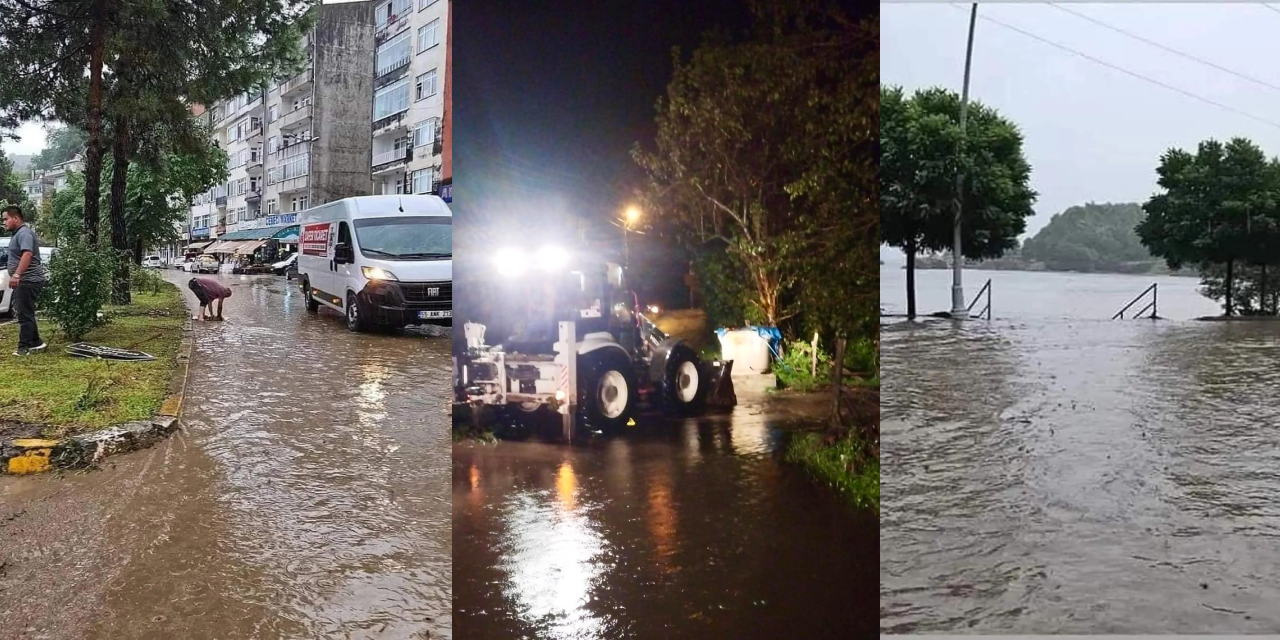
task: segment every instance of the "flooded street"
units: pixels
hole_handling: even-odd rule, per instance
[[[874,597],[878,524],[873,514],[858,514],[830,492],[772,457],[784,437],[765,416],[760,397],[741,392],[734,413],[666,423],[656,418],[639,418],[640,426],[619,437],[587,439],[570,445],[554,442],[460,443],[453,450],[454,616],[458,637],[471,639],[718,638],[851,638],[875,632]]]
[[[0,478],[6,567],[0,571],[0,636],[17,629],[20,637],[175,638],[451,638],[450,498],[445,485],[450,452],[444,399],[450,394],[448,340],[421,332],[396,335],[359,335],[347,331],[336,312],[306,313],[295,285],[273,276],[219,276],[235,292],[225,305],[226,322],[195,323],[195,350],[182,416],[185,430],[151,449],[110,459],[104,470],[65,477]],[[166,270],[165,277],[183,286],[190,275]]]
[[[882,401],[884,492],[881,522],[881,632],[1088,633],[1255,633],[1280,629],[1280,587],[1273,577],[1280,572],[1280,408],[1273,399],[1280,380],[1280,322],[1209,323],[1186,319],[1220,312],[1212,301],[1197,296],[1195,279],[968,271],[965,288],[970,295],[990,276],[995,292],[995,321],[891,323],[882,326],[884,383]],[[1106,320],[1153,280],[1160,282],[1160,314],[1171,321]],[[946,309],[950,272],[920,272],[921,311]],[[897,266],[882,267],[882,304],[888,312],[902,309],[904,278]]]

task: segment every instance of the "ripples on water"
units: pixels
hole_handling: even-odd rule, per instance
[[[981,631],[996,632],[1254,632],[1280,629],[1280,436],[1280,324],[1072,320],[1003,321],[998,311],[995,322],[894,324],[882,327],[884,379],[882,421],[885,478],[881,531],[881,630],[887,632]]]

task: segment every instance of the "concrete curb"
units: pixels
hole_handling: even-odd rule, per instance
[[[0,442],[0,474],[27,474],[94,467],[105,457],[147,448],[167,437],[180,428],[179,418],[185,393],[193,344],[192,320],[186,319],[181,329],[182,335],[176,358],[177,365],[170,385],[170,391],[154,418],[125,423],[60,440],[29,438]]]

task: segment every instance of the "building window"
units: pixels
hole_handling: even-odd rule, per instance
[[[278,119],[279,115],[279,105],[271,105],[268,109],[268,122],[274,122]]]
[[[266,202],[266,215],[273,215],[277,213],[278,209],[278,205],[277,200],[271,199]]]
[[[410,32],[406,31],[401,34],[392,38],[377,49],[376,60],[376,77],[380,77],[407,64],[411,54]]]
[[[296,212],[304,210],[308,207],[309,196],[303,195],[302,196],[298,196],[291,199],[291,212]]]
[[[409,110],[409,90],[408,79],[405,78],[375,91],[375,101],[373,119],[378,120]]]
[[[418,76],[416,82],[416,100],[420,101],[433,96],[437,94],[437,72],[435,68]]]
[[[419,0],[419,11],[424,10],[429,7],[435,4],[439,0]]]
[[[411,9],[413,5],[413,0],[392,0],[378,6],[375,10],[376,28],[380,30],[397,21],[404,19],[404,17]]]
[[[419,28],[418,33],[418,52],[420,53],[434,47],[439,44],[439,32],[440,20],[437,19]]]
[[[414,128],[413,137],[415,147],[420,147],[432,144],[435,138],[438,122],[438,118],[432,118],[416,123]]]
[[[431,192],[434,175],[434,170],[430,169],[423,169],[412,172],[412,193],[417,194],[427,194]]]
[[[278,149],[278,137],[273,136],[268,138],[267,147],[268,153],[275,153]]]

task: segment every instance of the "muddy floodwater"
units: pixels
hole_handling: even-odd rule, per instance
[[[671,422],[647,415],[625,435],[566,443],[542,441],[457,444],[453,452],[454,622],[459,639],[769,638],[853,638],[875,633],[876,520],[874,514],[860,514],[794,469],[779,464],[773,453],[784,437],[757,401],[739,392],[740,405],[730,414]]]
[[[1197,296],[1195,279],[968,271],[965,286],[971,295],[989,276],[995,285],[995,320],[957,324],[947,321],[882,323],[882,449],[884,472],[880,554],[880,628],[882,632],[1195,633],[1275,633],[1280,625],[1280,402],[1280,322],[1211,323],[1187,319],[1219,312],[1214,303]],[[1174,321],[1108,321],[1110,316],[1152,281],[1160,281],[1160,314]],[[922,312],[948,308],[950,272],[921,272]],[[882,268],[882,307],[902,310],[904,278],[899,268]]]
[[[84,474],[0,480],[9,516],[0,533],[22,544],[6,553],[7,567],[0,578],[0,618],[27,637],[72,638],[450,638],[451,634],[449,428],[444,399],[448,397],[450,368],[447,333],[420,331],[396,335],[361,335],[347,332],[338,313],[307,314],[295,288],[280,277],[218,276],[235,292],[226,304],[224,323],[196,323],[194,357],[182,417],[185,430],[151,449],[111,459],[105,470]],[[189,275],[166,270],[165,277],[183,284]]]

